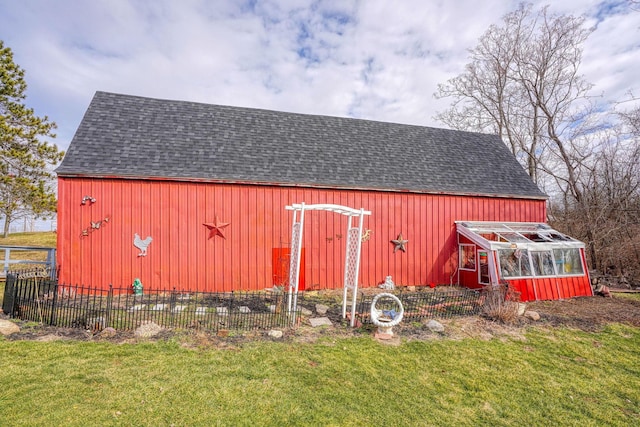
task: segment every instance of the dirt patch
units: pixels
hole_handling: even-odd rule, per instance
[[[538,311],[541,316],[541,322],[550,326],[561,326],[575,328],[587,331],[597,331],[607,324],[615,322],[640,327],[640,296],[628,297],[621,294],[614,293],[612,297],[578,297],[570,299],[557,301],[540,301],[527,304],[527,309]]]
[[[526,306],[527,310],[534,310],[540,314],[540,320],[534,321],[521,317],[511,324],[505,324],[477,316],[458,317],[450,319],[435,319],[444,326],[444,332],[433,332],[427,325],[429,319],[417,321],[407,320],[393,328],[396,339],[389,344],[397,344],[400,340],[435,340],[450,339],[457,340],[470,338],[482,340],[497,339],[523,339],[528,326],[557,327],[566,327],[580,329],[586,331],[598,331],[610,323],[621,323],[640,328],[640,296],[628,297],[614,293],[613,297],[579,297],[566,300],[529,302]],[[303,317],[298,328],[284,331],[283,338],[271,338],[266,331],[229,332],[226,337],[214,332],[199,330],[172,330],[166,329],[154,337],[141,339],[135,337],[132,331],[118,331],[114,336],[103,336],[82,329],[42,326],[32,322],[15,321],[20,327],[22,331],[6,336],[7,340],[62,341],[89,341],[123,343],[175,340],[188,348],[234,348],[255,340],[301,342],[315,342],[321,339],[329,338],[328,343],[335,339],[362,336],[373,336],[376,330],[374,325],[365,325],[352,329],[341,318],[341,307],[334,296],[324,299],[321,294],[315,299],[305,300],[306,305],[324,302],[330,307],[326,315],[334,325],[314,328],[309,325],[308,318]],[[0,316],[6,320],[5,314]]]

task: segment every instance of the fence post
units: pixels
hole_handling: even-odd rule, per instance
[[[105,327],[111,327],[111,315],[113,299],[113,288],[112,284],[109,284],[109,289],[107,297],[106,312]]]
[[[5,284],[5,289],[4,293],[3,306],[2,308],[5,313],[11,317],[13,317],[16,305],[15,303],[16,295],[16,283],[17,279],[16,275],[11,273],[7,272]]]
[[[10,294],[12,293],[13,286],[11,282],[12,276],[7,272],[5,277],[5,285],[3,293],[3,298],[2,309],[5,314],[10,315],[12,310],[9,306],[13,304]]]
[[[170,317],[171,326],[174,326],[176,322],[176,313],[174,310],[176,306],[177,298],[177,293],[175,285],[170,295],[169,305]]]
[[[227,316],[227,321],[228,325],[226,325],[225,329],[228,329],[232,322],[233,313],[234,299],[236,295],[234,290],[231,291],[231,296],[230,296]]]
[[[57,278],[54,285],[54,287],[52,305],[52,309],[49,324],[52,326],[56,326],[57,319],[56,318],[56,307],[58,299],[58,290],[59,284],[57,280]]]

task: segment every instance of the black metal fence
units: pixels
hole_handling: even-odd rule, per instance
[[[204,329],[213,331],[267,329],[290,326],[293,314],[288,313],[287,296],[282,293],[252,292],[236,292],[222,293],[163,291],[146,292],[140,295],[133,294],[131,289],[110,287],[106,290],[94,287],[62,285],[51,279],[25,277],[10,273],[7,277],[2,310],[10,316],[53,326],[90,329],[96,332],[110,326],[118,330],[132,330],[146,322],[153,322],[164,327],[183,329],[189,328]]]
[[[479,314],[482,309],[483,297],[480,291],[463,288],[441,288],[433,289],[428,288],[413,292],[392,292],[402,303],[404,310],[403,320],[419,320],[435,318],[449,318],[461,316],[470,316]],[[375,295],[361,295],[358,301],[356,310],[359,320],[363,323],[371,323],[370,316],[371,305]],[[375,307],[380,310],[395,309],[393,302],[381,300]]]
[[[7,275],[2,310],[11,317],[53,326],[90,329],[95,332],[110,327],[120,330],[132,330],[146,322],[153,322],[163,327],[181,329],[193,328],[213,331],[228,330],[264,330],[296,326],[295,320],[300,319],[301,307],[316,302],[326,302],[302,295],[298,299],[298,311],[289,314],[286,293],[276,291],[270,292],[228,292],[224,293],[188,292],[172,290],[145,292],[139,295],[134,294],[131,288],[116,288],[110,286],[107,290],[95,287],[63,285],[47,277],[36,277],[30,272],[11,272]],[[393,291],[404,307],[404,320],[418,320],[433,318],[446,318],[479,314],[482,309],[483,296],[480,292],[464,288],[426,289],[411,292]],[[360,293],[357,301],[356,314],[361,323],[370,323],[371,304],[375,295]],[[332,313],[341,312],[341,301],[333,301]],[[385,307],[383,302],[377,304],[377,309],[388,309],[393,307]]]

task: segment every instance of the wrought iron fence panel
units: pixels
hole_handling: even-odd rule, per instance
[[[12,317],[59,327],[90,329],[94,332],[109,327],[124,331],[133,330],[147,322],[153,322],[163,327],[183,329],[200,329],[209,331],[232,330],[264,330],[290,327],[293,314],[288,312],[287,295],[281,292],[246,292],[242,291],[221,293],[197,292],[181,292],[174,289],[135,294],[130,287],[123,288],[110,286],[106,289],[88,286],[60,284],[55,280],[41,277],[32,277],[28,274],[10,273],[7,277],[3,302],[3,311]],[[482,300],[480,292],[464,288],[444,289],[429,289],[412,292],[393,291],[404,306],[404,319],[413,320],[476,315],[480,313]],[[356,314],[361,323],[371,323],[370,312],[374,295],[366,295],[361,292],[357,303]],[[303,293],[299,302],[307,301]],[[295,312],[297,320],[300,313]]]
[[[173,290],[146,292],[140,295],[133,294],[130,288],[117,288],[110,286],[108,290],[88,286],[59,284],[55,281],[10,274],[7,279],[2,309],[11,316],[54,326],[98,330],[110,327],[120,330],[132,330],[147,322],[153,322],[161,326],[171,328],[188,328],[218,331],[223,329],[236,330],[270,329],[277,327],[283,328],[290,326],[290,315],[287,311],[286,295],[263,292],[230,292],[226,293],[180,292]]]
[[[404,308],[403,318],[407,320],[418,320],[436,318],[449,318],[457,316],[472,316],[481,313],[482,299],[479,291],[461,288],[442,290],[423,290],[415,292],[400,292],[395,294],[400,300]],[[375,295],[366,295],[361,292],[357,307],[357,315],[362,323],[371,323],[370,316],[371,305]],[[393,308],[381,306],[377,309]]]

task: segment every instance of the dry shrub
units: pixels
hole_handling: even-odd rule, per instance
[[[489,319],[509,323],[514,322],[518,315],[518,302],[520,299],[520,294],[512,289],[507,284],[502,284],[495,286],[487,286],[482,290],[483,298],[482,314]]]

